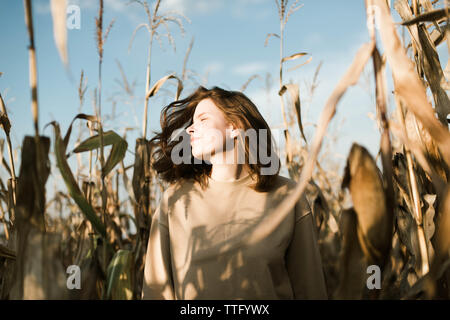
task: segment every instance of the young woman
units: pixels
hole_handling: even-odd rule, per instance
[[[265,218],[286,196],[297,185],[293,180],[279,176],[280,162],[273,149],[270,128],[255,106],[244,94],[215,87],[209,90],[199,87],[193,94],[183,100],[175,101],[163,109],[161,119],[161,132],[154,137],[153,166],[163,180],[169,184],[152,219],[145,266],[142,299],[327,299],[327,295],[314,222],[311,211],[305,196],[301,198],[286,218],[276,225]]]

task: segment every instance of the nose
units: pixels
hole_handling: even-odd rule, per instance
[[[192,135],[194,131],[193,124],[192,124],[186,128],[187,133],[191,135]]]

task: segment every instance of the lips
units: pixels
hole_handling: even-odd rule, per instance
[[[193,143],[201,138],[197,137],[191,137],[191,143]]]

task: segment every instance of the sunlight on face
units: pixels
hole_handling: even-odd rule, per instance
[[[193,118],[193,124],[186,129],[191,138],[192,154],[196,159],[211,160],[211,156],[213,156],[224,151],[227,134],[227,129],[231,130],[233,127],[226,119],[223,113],[214,103],[211,99],[208,98],[203,100],[197,105]]]

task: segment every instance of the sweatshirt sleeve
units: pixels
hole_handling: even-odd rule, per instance
[[[294,295],[294,299],[328,299],[321,259],[317,238],[317,232],[312,213],[305,196],[303,200],[297,203],[295,207],[295,214],[296,220],[293,233],[292,238],[286,253],[286,265]]]
[[[171,267],[171,258],[169,232],[167,214],[167,194],[164,192],[162,199],[153,216],[150,231],[145,261],[143,286],[142,291],[142,300],[175,300]]]

